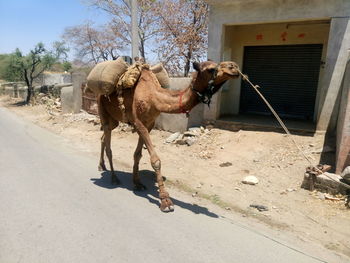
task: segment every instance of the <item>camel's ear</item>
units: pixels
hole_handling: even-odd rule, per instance
[[[193,68],[197,71],[199,72],[200,70],[200,63],[196,62],[193,62]]]

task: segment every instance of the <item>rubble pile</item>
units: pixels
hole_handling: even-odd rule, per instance
[[[172,143],[173,144],[180,145],[184,145],[191,146],[195,143],[201,138],[206,138],[210,135],[210,131],[201,126],[202,127],[198,127],[190,128],[186,131],[183,133],[177,132],[170,135],[164,142],[164,143],[168,144]]]
[[[45,105],[47,110],[52,111],[52,110],[61,111],[61,100],[62,99],[53,97],[48,94],[43,93],[39,93],[39,94],[35,96],[34,104],[38,104]]]
[[[83,110],[76,114],[71,113],[65,114],[62,115],[66,122],[86,122],[91,123],[95,125],[99,125],[100,124],[100,120],[98,116],[93,115]]]

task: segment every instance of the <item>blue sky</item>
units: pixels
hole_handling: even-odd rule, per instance
[[[104,24],[108,19],[107,15],[93,8],[89,7],[81,0],[0,0],[0,53],[12,53],[17,47],[25,53],[34,47],[37,42],[43,42],[48,49],[54,41],[60,40],[65,27],[77,25],[82,23],[87,20],[91,20],[98,24]]]

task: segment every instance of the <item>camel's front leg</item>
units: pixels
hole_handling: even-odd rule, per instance
[[[163,178],[161,174],[161,161],[158,156],[154,149],[153,145],[150,138],[148,129],[143,125],[141,121],[135,121],[135,126],[139,135],[143,140],[145,144],[150,155],[150,158],[151,164],[156,174],[158,187],[159,189],[159,197],[161,202],[160,207],[161,211],[165,212],[169,212],[174,210],[174,206],[173,203],[170,198],[168,193],[165,189]]]

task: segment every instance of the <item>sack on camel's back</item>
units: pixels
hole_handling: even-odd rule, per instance
[[[139,62],[137,62],[132,65],[128,67],[127,71],[122,74],[118,80],[117,89],[129,89],[134,87],[138,80],[141,74],[141,72],[143,68],[147,68],[149,67],[148,64],[143,64]]]
[[[151,67],[151,71],[155,74],[161,86],[161,87],[165,88],[169,88],[170,84],[170,80],[167,72],[163,66],[162,63],[160,63]]]
[[[88,88],[98,95],[108,95],[115,91],[116,86],[119,79],[123,73],[127,70],[129,65],[124,61],[122,57],[120,57],[116,60],[112,61],[105,61],[97,64],[92,70],[89,74],[87,78],[87,88]]]

